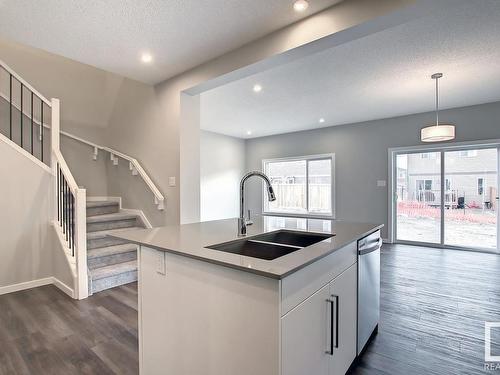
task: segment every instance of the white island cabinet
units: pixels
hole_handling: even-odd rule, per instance
[[[139,350],[140,374],[148,375],[344,375],[355,359],[357,351],[358,251],[358,240],[378,231],[381,225],[332,221],[320,226],[328,235],[318,242],[292,251],[286,255],[267,260],[211,249],[212,245],[240,240],[235,235],[236,219],[122,232],[117,236],[138,244]],[[248,239],[263,233],[275,233],[278,229],[267,226],[265,218],[257,218],[249,229]]]
[[[282,375],[297,375],[306,374],[329,375],[344,375],[356,356],[357,300],[357,264],[355,258],[355,245],[351,244],[340,250],[336,257],[328,258],[317,263],[302,271],[307,274],[312,273],[325,266],[329,269],[330,263],[337,261],[340,255],[343,262],[337,270],[330,268],[333,272],[326,274],[330,277],[335,276],[331,281],[284,315],[281,319],[282,339]],[[350,266],[337,275],[343,267],[352,262]],[[300,279],[309,275],[299,275]],[[283,282],[287,282],[286,277]]]
[[[350,267],[340,275],[287,314],[282,319],[282,375],[300,375],[307,374],[326,375],[345,374],[356,356],[356,296],[357,264]]]
[[[217,375],[265,375],[344,374],[356,356],[356,330],[357,272],[356,243],[354,242],[280,280],[274,279],[141,246],[139,253],[140,364],[142,374]],[[165,257],[165,274],[158,272]]]

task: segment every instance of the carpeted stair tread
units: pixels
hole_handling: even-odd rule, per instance
[[[108,246],[100,248],[92,249],[88,250],[87,255],[88,253],[88,259],[93,259],[101,257],[105,257],[129,252],[136,251],[138,246],[136,244],[128,243],[127,244]]]
[[[87,223],[97,223],[114,221],[127,220],[132,220],[137,219],[137,215],[135,214],[128,213],[124,212],[117,212],[119,213],[106,214],[87,217]]]
[[[91,277],[93,281],[116,276],[123,273],[132,272],[137,272],[137,260],[131,261],[98,268],[91,270]]]
[[[138,246],[122,239],[111,237],[125,231],[142,228],[144,227],[143,221],[139,215],[121,210],[119,202],[110,200],[100,201],[89,200],[86,207],[87,219],[87,264],[89,272],[89,292],[94,293],[128,283],[137,281],[137,250]]]
[[[87,201],[86,203],[86,207],[89,208],[101,207],[110,206],[118,206],[119,204],[119,202],[115,201]]]
[[[128,231],[135,229],[143,229],[143,227],[135,226],[136,227],[121,228],[110,230],[106,230],[91,232],[87,233],[87,238],[88,240],[104,238],[108,236],[109,235],[117,234],[121,232]]]

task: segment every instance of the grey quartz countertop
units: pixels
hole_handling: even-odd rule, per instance
[[[254,224],[247,227],[247,238],[260,234],[281,229],[297,230],[321,233],[334,233],[335,235],[322,241],[273,260],[266,260],[205,248],[207,246],[239,239],[237,235],[237,219],[220,220],[189,224],[168,226],[150,229],[136,229],[117,233],[112,236],[144,246],[225,266],[277,279],[281,279],[354,241],[358,240],[384,226],[379,224],[359,223],[342,221],[269,216],[259,216],[254,218]]]

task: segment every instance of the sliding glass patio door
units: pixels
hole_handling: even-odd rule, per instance
[[[420,153],[408,153],[396,155],[396,190],[397,203],[396,210],[397,240],[440,244],[441,240],[441,211],[440,207],[441,193],[441,157],[439,152],[424,152]]]
[[[444,244],[452,246],[493,249],[497,249],[498,209],[498,202],[496,198],[498,194],[498,150],[493,148],[487,149],[470,149],[444,152],[444,156],[446,191],[444,222]]]
[[[493,250],[499,250],[499,229],[498,210],[499,180],[498,176],[500,148],[496,147],[466,147],[462,146],[458,148],[436,148],[414,152],[398,152],[393,154],[394,229],[396,242],[420,243],[450,247]]]

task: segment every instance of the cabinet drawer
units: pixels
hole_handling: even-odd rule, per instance
[[[329,255],[284,278],[281,282],[281,317],[310,296],[356,262],[357,260],[357,241],[354,241]]]

